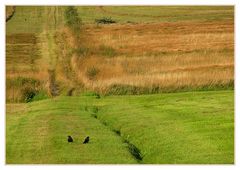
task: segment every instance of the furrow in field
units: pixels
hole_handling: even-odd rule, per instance
[[[138,148],[132,143],[127,139],[122,137],[121,135],[121,131],[116,129],[114,129],[110,126],[103,120],[100,120],[97,115],[97,114],[99,110],[100,109],[96,106],[92,106],[92,111],[90,112],[92,116],[93,117],[99,121],[105,126],[109,128],[113,132],[120,137],[123,143],[127,144],[129,152],[136,160],[138,163],[142,163],[143,158],[144,156],[141,152],[139,148]]]

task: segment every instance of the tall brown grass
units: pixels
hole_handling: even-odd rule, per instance
[[[161,91],[170,91],[185,88],[190,89],[194,89],[210,87],[233,87],[234,75],[234,41],[233,22],[197,23],[190,23],[143,24],[131,25],[132,24],[96,27],[92,26],[85,26],[85,34],[82,36],[86,47],[91,49],[87,57],[75,56],[74,61],[72,64],[74,69],[77,74],[77,79],[83,83],[87,89],[96,90],[102,93],[107,93],[109,89],[114,85],[123,85],[146,88],[158,87]],[[116,53],[114,57],[103,56],[99,47],[104,45],[108,47],[114,49]],[[88,69],[92,67],[98,68],[98,73],[93,80],[87,76]]]
[[[105,26],[84,25],[79,33],[80,35],[76,36],[66,27],[59,29],[55,36],[57,46],[54,48],[56,53],[49,54],[47,43],[43,41],[46,37],[46,33],[44,32],[38,36],[35,44],[31,42],[35,40],[34,36],[26,34],[18,35],[13,35],[7,38],[7,67],[6,74],[7,78],[14,79],[20,76],[35,79],[41,81],[41,88],[47,89],[49,84],[48,75],[48,69],[55,68],[56,78],[56,83],[60,84],[62,89],[76,89],[76,91],[83,88],[105,94],[133,94],[165,92],[196,89],[233,88],[234,76],[234,37],[233,22],[229,21],[222,21],[220,22],[210,22],[196,23],[192,22],[137,24],[117,24]],[[41,50],[41,57],[34,62],[35,70],[30,69],[30,54],[33,45]],[[21,95],[20,87],[14,88],[7,88],[7,98],[14,101],[14,97],[17,101]],[[22,49],[22,45],[27,46]]]

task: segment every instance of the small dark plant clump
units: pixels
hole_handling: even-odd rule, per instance
[[[30,102],[36,99],[39,100],[44,97],[46,98],[46,96],[43,90],[41,90],[41,82],[38,80],[33,78],[23,77],[16,77],[12,78],[8,78],[6,79],[6,83],[7,89],[11,89],[13,91],[13,95],[6,96],[9,97],[6,99],[10,101],[21,102]],[[41,96],[38,95],[40,94]],[[16,93],[15,91],[16,89]]]
[[[37,92],[34,88],[27,86],[23,88],[22,91],[22,101],[26,102],[27,103],[32,101],[35,96],[36,96]]]
[[[117,55],[117,53],[115,49],[111,47],[103,45],[102,44],[99,48],[99,53],[104,56],[111,57],[113,57]]]
[[[121,136],[121,134],[120,130],[113,129],[113,130],[117,135]]]
[[[93,113],[90,115],[96,119],[98,118],[96,114],[97,113]]]
[[[92,112],[91,116],[97,119],[98,117],[97,113],[99,112],[99,108],[97,106],[93,106],[92,108]]]
[[[92,110],[94,114],[95,113],[98,113],[99,109],[97,106],[93,106]]]
[[[96,99],[100,99],[100,97],[101,99],[100,94],[97,93],[96,95]]]
[[[104,18],[96,19],[95,18],[95,22],[98,24],[112,24],[117,22],[115,21],[110,17],[102,17]]]
[[[87,73],[86,71],[87,76],[90,80],[94,80],[99,72],[99,69],[98,69],[93,66],[93,67],[87,69]]]

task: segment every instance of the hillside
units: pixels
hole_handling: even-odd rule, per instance
[[[126,96],[112,96],[96,99],[96,96],[83,95],[79,97],[60,97],[27,104],[15,105],[7,105],[7,149],[6,156],[7,163],[16,163],[20,164],[33,163],[45,163],[49,164],[62,163],[69,163],[74,164],[78,163],[91,164],[121,163],[126,164],[132,163],[161,164],[232,164],[234,160],[234,114],[233,103],[234,97],[232,91],[183,93],[156,95]],[[90,143],[86,145],[81,144],[86,136],[90,136]],[[74,140],[72,144],[67,143],[67,135],[73,136]],[[139,150],[133,149],[133,146]]]

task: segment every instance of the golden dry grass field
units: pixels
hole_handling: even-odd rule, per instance
[[[220,22],[191,22],[169,23],[133,24],[116,25],[110,26],[109,25],[96,27],[91,25],[84,27],[85,32],[83,42],[88,41],[83,45],[82,50],[86,49],[89,57],[74,56],[72,66],[77,74],[79,80],[83,82],[88,87],[104,93],[111,85],[127,85],[145,87],[158,87],[164,91],[168,91],[186,88],[200,88],[205,86],[226,85],[233,83],[234,77],[234,24],[230,21]],[[87,73],[93,68],[98,71],[92,80]]]
[[[46,24],[49,28],[53,26],[43,21],[45,16],[50,20],[51,12],[50,7],[17,7],[15,16],[7,24],[7,42],[6,46],[7,62],[7,94],[9,101],[21,101],[21,89],[15,85],[29,86],[24,84],[34,84],[35,88],[45,94],[48,90],[49,84],[49,70],[54,70],[56,82],[60,94],[65,94],[74,87],[74,93],[78,94],[82,91],[95,91],[102,94],[142,94],[168,92],[196,90],[221,89],[233,89],[234,79],[234,24],[232,7],[152,7],[77,7],[79,13],[83,23],[79,29],[78,35],[72,33],[64,24],[63,16],[65,7],[58,7],[56,18],[58,27],[56,33],[46,34]],[[100,17],[110,17],[117,22],[113,24],[100,24],[93,20]],[[55,52],[50,54],[47,45],[49,41],[55,41]]]

